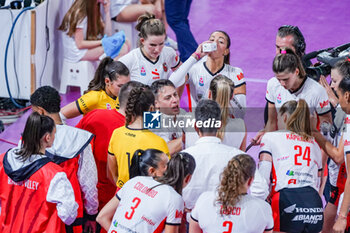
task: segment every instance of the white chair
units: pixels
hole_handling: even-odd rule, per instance
[[[120,22],[112,21],[112,27],[115,32],[122,30],[125,32],[126,38],[127,39],[130,41],[131,45],[131,49],[133,49],[137,47],[138,39],[138,32],[135,28],[136,24],[136,22],[124,23]]]
[[[70,62],[65,59],[64,58],[62,69],[60,91],[61,94],[65,94],[67,89],[67,86],[76,86],[80,87],[80,91],[82,96],[84,92],[86,90],[87,90],[89,82],[93,79],[95,71],[95,68],[92,62],[86,61],[80,61],[76,63]]]

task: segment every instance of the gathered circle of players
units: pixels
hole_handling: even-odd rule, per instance
[[[129,41],[110,43],[109,36],[118,41],[117,35],[111,36],[109,19],[102,23],[100,9],[80,9],[77,3],[72,5],[59,29],[71,41],[65,46],[73,46],[76,60],[102,60],[84,95],[61,109],[61,97],[54,88],[47,86],[40,87],[31,96],[32,111],[27,120],[17,146],[0,155],[0,232],[68,232],[107,232],[111,233],[134,232],[198,233],[203,232],[237,233],[278,232],[304,233],[309,232],[350,232],[350,182],[346,179],[350,166],[350,58],[341,59],[331,68],[330,83],[321,75],[319,82],[309,78],[305,70],[310,64],[303,60],[305,53],[305,39],[297,26],[286,25],[279,27],[276,38],[276,53],[272,63],[274,75],[267,83],[265,116],[265,126],[247,143],[247,131],[244,119],[246,111],[246,84],[242,69],[230,65],[230,50],[231,38],[227,32],[216,30],[192,54],[181,62],[175,46],[169,47],[166,29],[161,14],[154,15],[144,10],[159,6],[157,1],[141,6],[136,28],[139,32],[139,46],[131,51]],[[110,1],[95,0],[85,4],[99,4],[106,18],[110,17]],[[84,114],[76,127],[67,126],[64,120]],[[252,146],[259,146],[259,152],[251,155],[244,152]],[[76,20],[73,13],[79,11]],[[103,31],[108,35],[102,38]]]

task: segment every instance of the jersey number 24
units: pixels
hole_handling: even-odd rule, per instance
[[[297,152],[294,157],[295,165],[303,165],[299,158],[300,157],[302,156],[302,160],[308,161],[307,162],[307,166],[310,166],[311,159],[310,156],[310,147],[308,146],[305,147],[305,151],[301,146],[298,145],[295,145],[294,148],[295,152],[296,150]]]

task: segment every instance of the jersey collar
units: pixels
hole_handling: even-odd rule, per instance
[[[146,60],[153,64],[155,64],[159,61],[160,55],[157,57],[156,61],[154,61],[154,62],[147,57],[143,52],[141,48],[142,47],[139,48],[141,53]]]
[[[196,145],[199,144],[206,143],[204,144],[208,143],[212,143],[221,144],[221,139],[217,137],[213,136],[202,136],[204,137],[200,137],[195,143]]]
[[[302,82],[300,86],[294,91],[290,91],[291,94],[296,94],[301,90],[305,83],[308,78],[309,77],[305,77],[305,78]]]
[[[214,76],[221,72],[224,68],[225,66],[225,62],[223,65],[216,73],[212,73],[206,65],[206,61],[204,62],[203,63],[203,64],[208,73],[212,76]]]

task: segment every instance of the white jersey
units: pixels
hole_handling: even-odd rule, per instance
[[[166,224],[173,225],[180,225],[183,213],[184,203],[181,197],[173,188],[168,185],[161,185],[151,177],[138,176],[125,183],[121,190],[118,191],[116,195],[120,202],[118,207],[113,217],[112,223],[108,232],[112,233],[116,232],[120,233],[139,232],[162,232]]]
[[[246,129],[245,124],[243,120],[239,118],[227,118],[228,121],[225,127],[225,132],[224,137],[222,141],[222,143],[228,146],[239,148],[241,146],[246,133]],[[186,132],[185,141],[185,148],[191,147],[191,146],[195,145],[195,143],[199,138],[198,134],[194,131],[189,131],[191,132]]]
[[[196,164],[196,168],[188,185],[183,190],[183,199],[184,199],[186,208],[193,209],[198,198],[203,192],[216,190],[216,189],[220,182],[220,175],[231,159],[237,155],[245,153],[238,149],[231,147],[222,144],[220,139],[216,137],[206,136],[198,139],[195,145],[184,150],[186,152],[190,154],[194,157]],[[262,199],[265,199],[268,194],[268,188],[265,181],[256,169],[255,178],[251,187],[250,190],[253,195]]]
[[[349,153],[350,153],[350,115],[348,114],[347,113],[345,120],[344,119],[345,129],[343,135],[344,145],[344,149],[345,163],[347,164],[349,161],[346,160],[346,154]],[[346,165],[345,167],[347,167]]]
[[[189,70],[188,74],[189,78],[186,85],[187,92],[189,93],[188,100],[188,105],[191,112],[192,108],[196,107],[197,103],[203,98],[207,98],[207,93],[209,89],[210,83],[214,77],[220,74],[224,75],[233,81],[235,88],[245,84],[245,79],[242,71],[240,68],[231,66],[225,63],[222,68],[218,71],[216,73],[212,73],[207,67],[205,61],[199,61]],[[233,103],[232,106],[236,106]]]
[[[146,57],[141,50],[141,48],[134,49],[127,54],[120,58],[119,61],[126,65],[130,72],[130,79],[133,81],[138,81],[142,83],[147,85],[151,85],[155,81],[161,79],[168,79],[169,75],[170,69],[176,68],[179,65],[180,61],[179,57],[174,49],[165,46],[159,56],[157,60],[153,62]]]
[[[319,115],[325,114],[329,112],[331,108],[330,109],[329,99],[325,89],[317,82],[310,78],[306,78],[299,89],[292,93],[288,90],[283,87],[275,76],[269,80],[267,84],[266,99],[269,102],[274,104],[276,108],[277,112],[278,112],[281,106],[286,102],[291,100],[295,100],[304,99],[307,103],[310,110],[310,114],[314,114],[315,111]]]
[[[234,207],[230,209],[230,214],[221,214],[221,205],[216,202],[216,197],[215,192],[204,192],[199,198],[194,209],[191,211],[191,218],[199,224],[204,233],[220,233],[224,232],[237,233],[254,233],[272,230],[274,226],[271,207],[268,203],[264,201],[249,195],[243,195],[238,203]]]
[[[274,191],[278,191],[284,188],[296,188],[310,186],[318,190],[318,173],[322,168],[322,160],[321,149],[313,138],[308,141],[303,140],[300,136],[289,131],[276,131],[274,132],[269,132],[264,135],[261,142],[259,154],[263,153],[267,153],[271,155],[273,160],[273,184]]]

